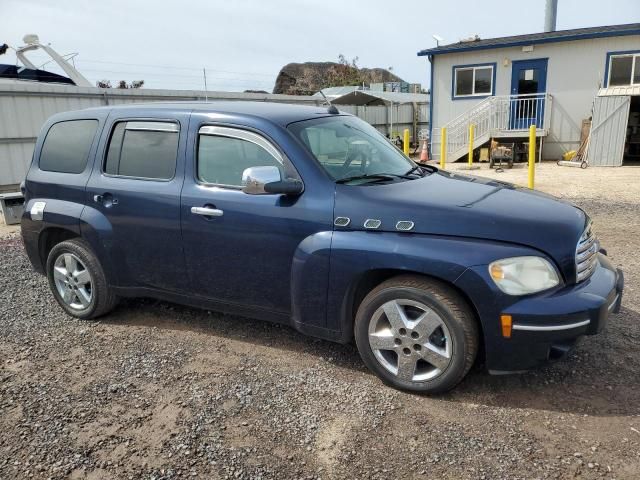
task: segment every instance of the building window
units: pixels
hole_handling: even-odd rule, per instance
[[[468,66],[454,67],[454,98],[480,96],[488,96],[493,94],[494,65],[480,65],[478,66]]]
[[[633,54],[611,55],[610,57],[608,86],[624,86],[640,84],[640,53]]]

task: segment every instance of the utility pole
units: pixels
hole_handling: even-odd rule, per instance
[[[205,89],[205,101],[208,101],[208,94],[207,83],[206,68],[203,68],[204,87]]]

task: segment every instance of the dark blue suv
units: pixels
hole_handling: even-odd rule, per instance
[[[455,386],[469,370],[479,353],[490,372],[521,371],[565,354],[581,335],[598,333],[621,304],[623,277],[601,250],[586,213],[570,204],[505,183],[460,175],[413,163],[368,124],[330,108],[264,103],[225,102],[221,103],[175,103],[97,108],[54,115],[42,129],[23,190],[27,201],[21,228],[25,246],[35,270],[47,275],[54,296],[64,310],[76,318],[94,318],[109,312],[121,297],[150,297],[289,324],[303,333],[338,342],[355,341],[365,364],[390,386],[415,391],[440,392]]]

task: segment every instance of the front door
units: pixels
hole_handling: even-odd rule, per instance
[[[532,124],[539,128],[543,128],[544,112],[544,103],[546,91],[547,64],[549,59],[537,59],[533,60],[512,61],[511,97],[510,104],[510,130],[528,129]]]
[[[194,158],[188,161],[186,177],[195,179],[186,181],[182,193],[181,217],[186,262],[194,293],[220,303],[244,310],[259,309],[261,318],[270,314],[289,317],[292,313],[292,291],[308,291],[298,297],[314,307],[311,316],[317,316],[317,324],[323,324],[329,261],[328,249],[316,264],[308,260],[317,249],[317,233],[331,231],[333,195],[314,196],[313,185],[305,186],[305,192],[296,197],[276,194],[253,195],[242,191],[243,170],[252,167],[278,167],[282,177],[300,177],[282,150],[259,132],[230,125],[197,125],[197,117],[192,117],[189,143],[195,146]],[[294,278],[299,265],[316,266],[300,278]]]

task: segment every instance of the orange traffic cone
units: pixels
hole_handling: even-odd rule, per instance
[[[428,141],[424,140],[422,149],[420,157],[420,163],[427,163],[429,160],[428,149],[427,142]]]

